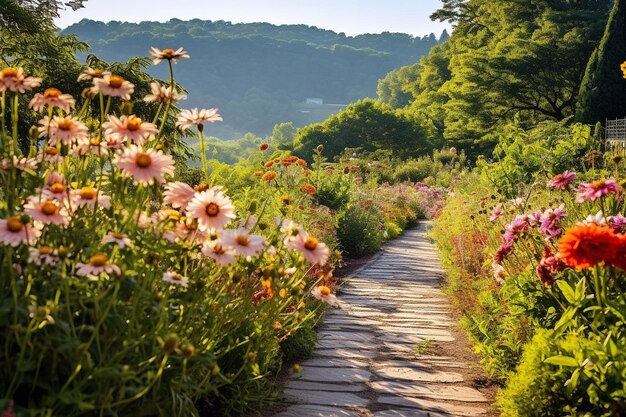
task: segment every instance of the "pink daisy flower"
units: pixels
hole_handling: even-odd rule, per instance
[[[92,256],[91,256],[88,263],[77,263],[76,266],[78,268],[75,275],[88,277],[92,279],[97,279],[98,276],[104,273],[111,275],[112,274],[119,276],[121,275],[121,270],[117,265],[110,263],[107,255],[102,253],[98,253]]]
[[[108,209],[111,207],[111,197],[106,195],[101,191],[93,187],[86,186],[80,189],[72,190],[70,191],[71,201],[76,208],[87,207],[93,211],[96,206]]]
[[[51,198],[62,203],[67,200],[69,196],[67,186],[63,178],[62,177],[57,180],[49,181],[47,185],[41,191],[44,196]]]
[[[62,109],[65,113],[69,113],[75,106],[75,99],[69,94],[63,94],[59,89],[53,88],[47,88],[43,94],[38,93],[34,95],[29,104],[29,107],[38,112],[44,111],[45,106],[49,106],[51,108],[56,107]]]
[[[150,54],[153,58],[153,64],[158,65],[161,61],[166,60],[171,60],[174,64],[180,59],[189,59],[190,57],[187,52],[181,47],[176,50],[170,49],[165,49],[161,50],[152,46],[150,49]]]
[[[108,122],[103,123],[102,127],[105,129],[105,136],[119,136],[141,146],[146,142],[152,140],[159,131],[157,127],[153,124],[148,122],[144,122],[139,118],[133,115],[127,116],[121,116],[121,118],[117,118],[116,116],[108,115]]]
[[[80,156],[93,155],[99,157],[104,156],[108,156],[108,147],[106,142],[102,141],[98,137],[93,137],[88,140],[82,140],[77,144],[71,148],[70,153],[73,156],[82,157]]]
[[[45,224],[52,224],[65,226],[69,224],[69,218],[67,210],[62,206],[60,202],[42,195],[43,196],[32,196],[28,198],[27,203],[24,207],[24,212],[33,218],[33,220]]]
[[[617,215],[609,217],[609,226],[617,233],[625,233],[626,231],[626,217],[624,216],[620,213],[617,214]]]
[[[77,118],[70,116],[61,117],[59,116],[54,116],[51,121],[47,116],[40,120],[38,129],[40,137],[48,136],[48,144],[51,146],[56,146],[59,142],[68,146],[75,142],[77,142],[88,139],[88,129],[84,123],[80,122]]]
[[[329,257],[329,249],[323,242],[319,242],[316,238],[310,236],[306,233],[299,233],[298,235],[287,240],[287,246],[301,253],[307,260],[313,264],[317,264],[322,266],[326,264]]]
[[[576,201],[576,202],[581,203],[588,201],[592,201],[609,194],[617,194],[620,192],[620,188],[617,182],[613,179],[603,179],[590,183],[580,183]]]
[[[161,150],[150,149],[144,150],[140,147],[136,145],[131,145],[124,150],[122,154],[116,156],[113,162],[115,166],[119,169],[124,176],[133,178],[134,184],[149,185],[156,183],[163,183],[165,174],[174,175],[174,161],[171,156],[164,154]]]
[[[492,222],[494,222],[502,216],[503,212],[501,205],[496,205],[492,210],[489,219]]]
[[[88,67],[83,70],[79,76],[78,75],[77,81],[90,81],[94,79],[95,78],[102,78],[107,75],[111,75],[111,73],[100,69],[96,69]]]
[[[165,87],[160,84],[156,82],[151,82],[151,94],[146,95],[143,99],[145,102],[152,103],[175,103],[179,101],[187,99],[186,95],[179,94],[174,88],[169,87]]]
[[[218,113],[218,108],[204,109],[199,110],[196,108],[189,110],[183,110],[178,114],[176,126],[182,131],[187,129],[194,125],[200,126],[206,123],[211,123],[224,120]]]
[[[563,189],[563,190],[568,188],[571,182],[577,178],[577,174],[573,172],[566,171],[557,175],[547,182],[547,187],[552,188]]]
[[[38,160],[47,162],[52,164],[63,163],[64,158],[56,147],[45,146],[38,152]]]
[[[205,241],[207,237],[207,233],[204,231],[199,229],[197,221],[194,219],[186,218],[188,219],[181,220],[177,222],[173,231],[166,232],[164,236],[168,241],[174,242],[178,239],[194,244],[199,244]]]
[[[0,219],[0,242],[6,245],[15,247],[21,244],[34,245],[41,232],[32,225],[30,221],[26,220],[25,216],[12,216],[6,219]]]
[[[57,251],[49,246],[41,246],[37,248],[31,247],[29,249],[29,262],[39,266],[45,265],[52,266],[58,262]]]
[[[134,91],[134,85],[119,75],[107,74],[100,78],[93,78],[93,82],[94,90],[101,93],[105,96],[117,97],[121,97],[123,100],[130,101],[130,96]]]
[[[34,158],[30,158],[20,157],[14,155],[12,160],[6,158],[0,161],[0,168],[4,170],[8,170],[9,168],[13,168],[17,169],[21,171],[28,170],[36,170],[38,165],[38,161]]]
[[[561,224],[561,220],[566,216],[565,209],[565,205],[563,204],[555,209],[549,209],[544,212],[541,217],[540,222],[539,230],[546,236],[546,239],[553,239],[559,236],[562,232]]]
[[[26,76],[22,68],[9,68],[11,67],[0,70],[0,92],[8,90],[13,92],[22,94],[29,90],[40,86],[42,79],[36,77]]]
[[[168,204],[175,208],[186,208],[189,203],[193,198],[196,192],[194,188],[182,182],[170,182],[164,185],[165,190],[163,194],[164,199],[163,200],[164,204]]]
[[[133,244],[126,234],[120,233],[110,232],[102,238],[102,244],[113,244],[117,245],[121,250],[127,247],[132,248]]]
[[[222,241],[218,239],[219,240],[211,240],[204,243],[201,251],[204,256],[211,258],[219,265],[229,265],[235,262],[236,254],[234,250],[230,248],[223,245]]]
[[[195,195],[187,207],[187,214],[191,217],[197,219],[201,229],[206,230],[214,229],[221,230],[236,217],[234,212],[235,208],[230,199],[218,188],[215,187],[211,189],[197,193]]]
[[[221,239],[224,245],[230,247],[239,255],[246,257],[258,256],[262,252],[266,242],[263,237],[249,234],[245,228],[241,227],[235,230],[227,230],[223,232]]]
[[[185,288],[189,287],[188,286],[189,278],[182,275],[176,272],[169,271],[165,273],[164,273],[162,278],[163,280],[164,281],[177,286],[179,285]]]
[[[318,286],[311,291],[311,295],[315,298],[327,304],[332,305],[337,305],[338,303],[336,296],[332,294],[330,289],[326,286]]]

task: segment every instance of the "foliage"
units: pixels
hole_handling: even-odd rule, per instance
[[[620,118],[626,116],[626,84],[622,82],[622,74],[619,68],[626,58],[626,4],[621,0],[615,0],[604,34],[599,46],[594,51],[588,63],[585,75],[581,84],[576,115],[577,119],[584,123],[592,123],[603,122],[607,119]]]

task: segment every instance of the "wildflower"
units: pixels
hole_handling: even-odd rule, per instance
[[[189,278],[182,275],[176,272],[169,271],[165,273],[164,273],[162,278],[163,280],[164,281],[174,285],[179,285],[185,288],[189,287],[188,286]]]
[[[227,246],[233,249],[238,254],[246,257],[259,255],[262,251],[264,246],[266,243],[264,237],[249,234],[245,228],[241,227],[235,230],[225,230],[222,236],[222,242]]]
[[[330,288],[322,285],[314,288],[311,292],[311,295],[315,298],[321,301],[330,305],[337,305],[338,303],[335,295],[332,294]]]
[[[505,275],[505,271],[503,266],[498,263],[494,262],[493,261],[492,265],[494,280],[500,285],[504,285],[505,281],[504,279]]]
[[[108,156],[108,147],[107,143],[101,140],[97,137],[93,137],[87,140],[83,140],[79,141],[77,145],[70,150],[70,154],[74,156],[84,156],[88,154],[94,155],[99,157],[104,156]],[[116,138],[116,142],[120,140],[119,138]]]
[[[543,257],[540,261],[536,268],[536,272],[539,278],[546,287],[550,288],[553,284],[555,280],[554,274],[563,270],[566,266],[561,259],[559,254],[554,255],[550,253],[550,251],[546,249]]]
[[[119,75],[107,74],[100,78],[93,78],[94,91],[103,94],[104,96],[121,97],[123,100],[130,101],[130,96],[134,91],[134,85]]]
[[[298,159],[296,162],[297,165],[304,168],[308,166],[307,162],[306,161],[302,159]]]
[[[626,62],[625,62],[621,64],[620,69],[622,70],[624,78],[626,79]]]
[[[253,176],[258,177],[262,177],[264,173],[262,172],[264,171],[257,171],[253,173]]]
[[[69,113],[71,109],[75,107],[75,99],[69,94],[63,94],[58,88],[49,88],[45,90],[43,94],[36,93],[29,103],[29,107],[36,111],[41,112],[47,106],[52,107],[58,107],[66,113]]]
[[[609,226],[617,233],[626,233],[626,217],[625,217],[620,213],[617,214],[617,215],[609,217],[608,222],[609,222]]]
[[[547,187],[552,188],[562,189],[563,190],[568,188],[571,182],[577,178],[577,174],[573,172],[566,171],[557,175],[548,181]]]
[[[522,206],[525,202],[524,198],[518,197],[509,201],[511,203],[513,207],[517,207]]]
[[[609,260],[610,264],[625,271],[626,271],[626,235],[622,234],[618,236],[618,243],[616,249],[616,253],[615,257]]]
[[[111,73],[110,72],[99,69],[89,68],[91,67],[86,67],[77,78],[77,81],[89,81],[95,78],[103,78],[104,76],[111,75]]]
[[[174,161],[171,156],[164,154],[161,150],[150,149],[144,150],[140,147],[136,145],[131,145],[124,150],[122,154],[117,155],[113,161],[114,165],[121,171],[122,175],[133,178],[134,184],[151,185],[156,182],[163,183],[165,174],[173,175],[174,171]]]
[[[224,246],[221,240],[211,240],[204,243],[201,251],[203,255],[213,259],[218,265],[228,265],[232,264],[235,260],[235,253],[233,249]]]
[[[613,179],[604,179],[589,183],[580,183],[576,201],[576,202],[581,203],[588,201],[592,201],[609,194],[614,193],[616,194],[620,192],[620,188],[617,182]]]
[[[171,61],[175,63],[180,59],[189,59],[190,57],[186,51],[181,47],[176,50],[170,49],[165,49],[161,50],[152,46],[150,49],[150,54],[153,58],[153,64],[158,65],[161,61],[166,60]]]
[[[92,256],[91,256],[88,263],[76,263],[77,268],[76,275],[80,276],[84,276],[92,278],[97,278],[101,273],[121,275],[121,270],[117,265],[110,263],[107,255],[102,253],[98,253]]]
[[[265,168],[270,168],[274,165],[274,161],[273,160],[266,162],[264,165]]]
[[[146,95],[143,99],[145,102],[152,103],[175,103],[179,101],[187,99],[186,95],[179,94],[173,86],[167,87],[163,86],[157,82],[151,82],[151,94]]]
[[[511,239],[507,239],[505,236],[505,239],[498,249],[497,250],[494,256],[494,262],[498,264],[501,264],[508,254],[512,251],[513,247],[513,240]]]
[[[218,188],[213,188],[196,194],[187,207],[187,214],[191,217],[197,219],[201,229],[207,230],[212,229],[221,230],[236,217],[234,212],[235,208],[230,199]]]
[[[61,163],[64,159],[57,148],[49,146],[45,146],[38,152],[38,160],[43,161],[50,163]]]
[[[60,202],[42,195],[43,196],[32,196],[28,198],[28,202],[24,207],[24,212],[33,218],[33,220],[44,224],[69,225],[69,219],[67,210],[61,206]]]
[[[70,194],[73,204],[80,208],[86,206],[92,210],[97,206],[108,210],[111,206],[111,197],[108,196],[94,187],[87,186],[77,190],[70,191]]]
[[[301,190],[305,193],[311,195],[313,195],[317,193],[317,188],[312,185],[308,183],[304,183],[303,185],[302,183]]]
[[[26,76],[22,68],[12,68],[11,67],[0,70],[0,93],[8,90],[13,92],[22,94],[31,89],[40,86],[42,79],[36,77]]]
[[[565,205],[563,204],[555,209],[549,209],[545,211],[542,215],[540,219],[540,223],[539,230],[545,235],[547,239],[552,239],[560,235],[562,231],[561,228],[561,220],[566,216],[565,211]]]
[[[109,115],[108,118],[108,122],[103,123],[102,127],[105,129],[105,136],[118,136],[141,146],[146,142],[152,140],[159,131],[157,127],[153,124],[148,122],[144,122],[139,118],[133,115],[117,117]]]
[[[500,218],[503,213],[502,207],[501,205],[496,205],[492,210],[489,219],[491,222],[495,222],[496,220]]]
[[[597,264],[616,257],[619,239],[612,229],[606,226],[601,226],[594,223],[585,225],[577,225],[567,230],[559,242],[559,254],[564,263],[577,270],[591,268]]]
[[[163,202],[170,205],[174,208],[186,208],[189,203],[193,198],[196,192],[192,187],[182,182],[170,182],[164,185],[165,190],[163,194]]]
[[[113,244],[117,245],[121,249],[125,249],[123,248],[129,247],[129,248],[133,246],[131,241],[126,234],[120,233],[110,232],[102,238],[102,244]]]
[[[5,245],[14,246],[14,247],[23,244],[34,245],[41,232],[33,226],[27,216],[12,216],[6,219],[0,219],[0,242]]]
[[[260,151],[264,151],[268,149],[269,148],[269,144],[265,143],[261,143],[263,144],[260,144],[259,149]]]
[[[605,226],[607,225],[607,221],[602,211],[598,211],[595,215],[588,215],[584,221],[578,224],[589,224],[593,223],[601,226]]]
[[[267,171],[262,177],[263,180],[267,182],[269,182],[273,180],[277,177],[277,173],[274,171]]]
[[[47,185],[41,191],[44,195],[60,202],[64,202],[68,197],[68,191],[65,182],[64,178],[60,174],[55,176],[55,178],[51,175]]]
[[[329,249],[323,242],[319,242],[316,238],[309,236],[305,233],[298,233],[298,235],[287,240],[287,246],[292,249],[296,250],[302,254],[307,260],[313,264],[325,265],[329,256]]]
[[[77,142],[88,139],[88,130],[87,126],[76,118],[71,116],[59,117],[61,116],[55,116],[51,119],[46,116],[39,121],[38,132],[39,130],[39,137],[47,136],[49,146],[56,146],[58,142],[68,146],[75,142]]]
[[[207,122],[211,123],[224,120],[218,113],[218,108],[204,109],[199,110],[196,108],[189,110],[182,110],[178,115],[176,125],[182,132],[194,125],[200,126]]]
[[[0,169],[6,170],[12,167],[21,171],[28,170],[35,170],[38,165],[38,161],[33,158],[19,157],[14,155],[12,161],[6,158],[0,161]]]
[[[205,241],[208,235],[207,231],[199,229],[199,225],[197,220],[192,218],[182,218],[175,224],[175,229],[164,234],[164,238],[172,242],[175,242],[177,238],[195,244],[201,243]]]
[[[456,154],[457,152],[457,148],[455,147],[451,147],[449,150],[450,153]]]
[[[515,237],[528,230],[530,226],[527,216],[523,215],[517,215],[510,223],[505,226],[506,233],[504,238],[514,240]]]
[[[37,248],[29,247],[29,262],[39,266],[46,265],[50,266],[54,265],[58,262],[57,251],[49,246],[41,246]]]

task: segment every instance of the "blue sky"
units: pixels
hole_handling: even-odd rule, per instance
[[[225,20],[235,22],[268,22],[276,24],[293,24],[300,23],[354,35],[363,33],[400,32],[423,36],[433,32],[438,35],[448,25],[430,21],[429,15],[440,6],[440,0],[177,0],[88,0],[85,4],[87,8],[74,12],[70,10],[61,12],[61,17],[55,20],[58,27],[63,28],[84,18],[106,21],[116,20],[136,22],[148,20],[165,21],[175,17],[184,20],[196,18],[211,20]]]

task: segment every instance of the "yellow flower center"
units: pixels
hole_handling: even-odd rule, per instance
[[[100,139],[97,137],[92,137],[89,142],[91,146],[99,146],[100,144]]]
[[[55,183],[50,186],[50,188],[51,192],[55,194],[60,194],[65,192],[66,191],[66,187],[64,184],[60,183]]]
[[[592,186],[594,188],[599,188],[605,186],[605,180],[599,180],[594,182],[593,181]]]
[[[209,189],[209,186],[206,184],[195,185],[194,190],[197,192],[201,192],[205,191]]]
[[[242,235],[238,235],[235,240],[238,245],[244,246],[248,247],[251,242],[251,240],[247,237]]]
[[[18,73],[18,69],[16,68],[5,68],[1,70],[0,73],[3,77],[4,78],[13,78],[17,77]]]
[[[60,90],[56,88],[49,88],[44,91],[43,96],[46,98],[57,98],[62,94]]]
[[[111,236],[116,239],[120,240],[125,238],[125,235],[121,233],[111,233]]]
[[[125,80],[121,76],[115,75],[110,75],[108,83],[109,87],[114,88],[120,88],[123,84]]]
[[[310,251],[314,251],[317,247],[319,243],[317,239],[313,237],[308,237],[305,241],[304,243],[304,247],[308,250]]]
[[[217,255],[224,255],[225,253],[225,252],[224,248],[220,245],[215,245],[213,249],[213,253]]]
[[[326,286],[320,286],[319,288],[318,286],[321,295],[327,296],[331,294],[331,289]]]
[[[169,58],[170,58],[174,55],[175,51],[172,49],[164,49],[162,52],[163,55]]]
[[[141,127],[142,122],[140,118],[132,117],[128,119],[127,118],[126,129],[132,132],[139,130]]]
[[[58,154],[58,150],[54,147],[47,147],[45,150],[45,154],[48,155],[53,156]]]
[[[22,231],[22,230],[24,226],[22,222],[21,221],[19,216],[12,216],[7,219],[7,229],[11,232],[16,233]]]
[[[50,255],[53,251],[53,249],[49,246],[41,246],[38,250],[40,255]]]
[[[138,167],[141,168],[147,168],[151,166],[152,162],[151,156],[146,153],[138,153],[135,158],[135,162]]]
[[[100,69],[93,69],[92,72],[92,76],[95,78],[102,78],[104,71]]]
[[[90,265],[97,267],[101,267],[106,265],[108,261],[108,256],[104,254],[100,253],[93,255],[90,259]]]
[[[182,275],[177,273],[173,273],[171,277],[174,281],[180,281],[184,278],[183,277]]]
[[[218,215],[220,211],[220,210],[219,206],[215,203],[212,202],[207,205],[205,209],[206,214],[210,217],[214,217]]]
[[[41,206],[41,212],[44,214],[49,216],[54,214],[57,213],[58,209],[57,205],[50,201],[45,201]]]
[[[92,200],[96,198],[97,194],[96,190],[94,188],[90,187],[82,187],[79,193],[80,198],[86,200]]]
[[[67,118],[66,119],[62,119],[56,123],[58,124],[57,125],[58,129],[65,131],[70,131],[74,127],[74,123],[71,119]]]

